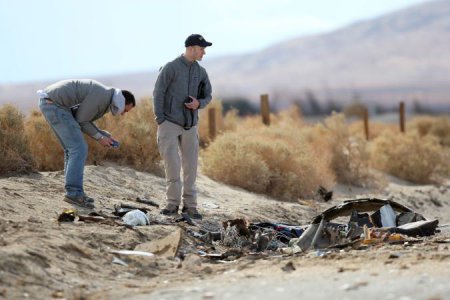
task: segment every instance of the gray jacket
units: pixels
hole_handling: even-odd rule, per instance
[[[206,70],[202,67],[196,61],[192,63],[188,62],[183,56],[179,56],[174,60],[166,64],[160,72],[156,82],[153,94],[153,107],[157,123],[160,124],[166,120],[187,128],[194,126],[198,123],[198,110],[193,111],[185,108],[184,103],[188,96],[193,96],[199,100],[200,104],[200,108],[204,108],[212,99],[211,95],[212,91],[211,85]],[[204,94],[203,98],[199,99],[198,98],[199,86],[202,82],[204,86]]]
[[[94,80],[84,79],[79,80],[75,79],[70,80],[65,80],[57,82],[44,89],[50,99],[57,105],[64,108],[71,109],[75,112],[74,116],[80,125],[82,131],[95,139],[99,139],[102,135],[102,131],[97,128],[93,122],[94,121],[102,117],[109,110],[114,92],[114,88],[107,87]]]

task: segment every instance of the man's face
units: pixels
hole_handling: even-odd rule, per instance
[[[121,113],[122,116],[126,114],[125,113],[129,112],[134,107],[133,104],[126,104],[125,107],[124,111]]]
[[[197,46],[193,46],[192,55],[193,55],[193,59],[197,61],[201,61],[203,57],[206,53],[205,51],[205,47]]]

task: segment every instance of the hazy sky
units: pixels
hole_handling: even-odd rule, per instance
[[[200,33],[214,45],[208,49],[204,60],[215,57],[258,50],[284,40],[296,37],[330,31],[363,19],[373,18],[426,0],[230,0],[192,0],[188,1],[162,0],[35,0],[0,0],[0,83],[8,83],[37,80],[55,80],[73,77],[90,77],[119,73],[154,70],[184,51],[184,40],[190,33]]]

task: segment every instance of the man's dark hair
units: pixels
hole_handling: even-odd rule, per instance
[[[121,92],[125,99],[125,105],[132,104],[134,108],[136,105],[135,97],[134,96],[130,91],[126,90],[122,90]]]

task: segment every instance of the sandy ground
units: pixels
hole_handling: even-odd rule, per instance
[[[358,299],[362,297],[370,299],[450,299],[450,250],[448,226],[437,235],[417,243],[373,246],[361,250],[347,249],[322,256],[313,251],[292,256],[271,255],[245,256],[240,259],[220,262],[196,256],[196,251],[206,249],[204,244],[186,234],[187,229],[195,229],[183,222],[164,225],[141,226],[136,230],[112,224],[78,222],[68,223],[57,223],[59,213],[72,206],[62,201],[63,189],[63,176],[60,171],[0,179],[0,298],[9,299],[233,299],[317,298]],[[303,225],[321,211],[346,199],[373,197],[396,200],[429,218],[438,218],[441,224],[450,224],[450,182],[440,185],[415,185],[392,178],[386,189],[374,190],[336,186],[334,199],[327,203],[307,199],[296,203],[281,202],[218,183],[200,174],[198,182],[200,210],[205,218],[199,225],[205,228],[213,228],[223,221],[243,216],[252,221],[275,221]],[[164,179],[150,174],[113,166],[87,166],[85,173],[85,190],[96,199],[96,211],[111,215],[114,206],[121,203],[139,206],[146,206],[135,201],[136,197],[142,197],[164,205]],[[188,256],[183,260],[158,256],[146,258],[139,257],[129,258],[120,257],[127,265],[113,263],[116,256],[112,250],[132,250],[138,245],[167,236],[179,228],[184,232],[180,251]],[[162,221],[157,208],[151,208],[150,219]]]

